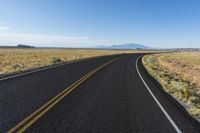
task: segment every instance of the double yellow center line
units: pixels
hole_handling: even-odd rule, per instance
[[[102,65],[91,71],[75,82],[58,94],[45,104],[31,114],[19,123],[14,127],[9,130],[8,133],[12,133],[16,132],[21,133],[25,131],[27,129],[33,124],[48,111],[53,107],[67,95],[90,77],[98,71],[107,65],[119,59],[119,58],[112,60]]]

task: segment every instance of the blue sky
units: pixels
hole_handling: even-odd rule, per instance
[[[0,45],[15,45],[20,43],[38,46],[72,47],[85,47],[99,45],[108,45],[133,42],[147,45],[151,47],[161,48],[188,47],[200,47],[200,0],[0,0]]]

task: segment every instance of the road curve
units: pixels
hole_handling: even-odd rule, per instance
[[[30,116],[30,115],[49,102],[39,113],[37,112],[31,119],[24,122],[22,127],[20,124],[19,129],[13,131],[14,132],[18,131],[47,133],[54,132],[62,133],[67,132],[111,132],[115,133],[128,132],[139,133],[143,132],[162,133],[174,133],[178,132],[191,133],[195,133],[200,132],[199,126],[181,110],[179,106],[170,99],[149,77],[143,68],[140,60],[137,59],[144,54],[131,54],[127,55],[118,55],[95,58],[56,67],[42,71],[0,81],[0,132],[5,132],[11,129]],[[50,101],[58,95],[60,95],[50,103]],[[24,130],[20,130],[24,127],[28,127]]]

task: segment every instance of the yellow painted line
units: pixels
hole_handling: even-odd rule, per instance
[[[30,115],[24,119],[24,120],[19,123],[13,128],[8,131],[8,133],[10,133],[14,132],[14,131],[25,123],[38,113],[46,107],[60,96],[63,94],[70,88],[80,81],[89,74],[88,72],[88,74],[81,78],[77,81],[72,84],[67,88],[56,96],[49,101],[34,112]]]
[[[60,93],[38,109],[14,127],[8,131],[8,133],[19,132],[19,133],[23,132],[35,122],[43,115],[54,106],[60,101],[67,95],[76,88],[82,83],[98,71],[107,65],[119,59],[119,58],[112,60],[106,63],[91,71],[87,74],[75,82]]]

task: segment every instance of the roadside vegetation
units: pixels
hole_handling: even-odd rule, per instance
[[[129,53],[148,52],[144,50],[111,50],[83,49],[49,49],[29,48],[0,48],[0,76],[7,74],[9,74],[15,72],[23,71],[29,69],[41,67],[60,63],[79,59],[84,58],[98,56],[105,55],[118,54],[125,53]]]
[[[165,90],[167,92],[183,103],[183,104],[190,114],[199,120],[200,120],[200,52],[175,52],[173,53],[165,53],[161,54],[147,55],[143,57],[142,61],[144,65],[151,75],[159,81]]]

